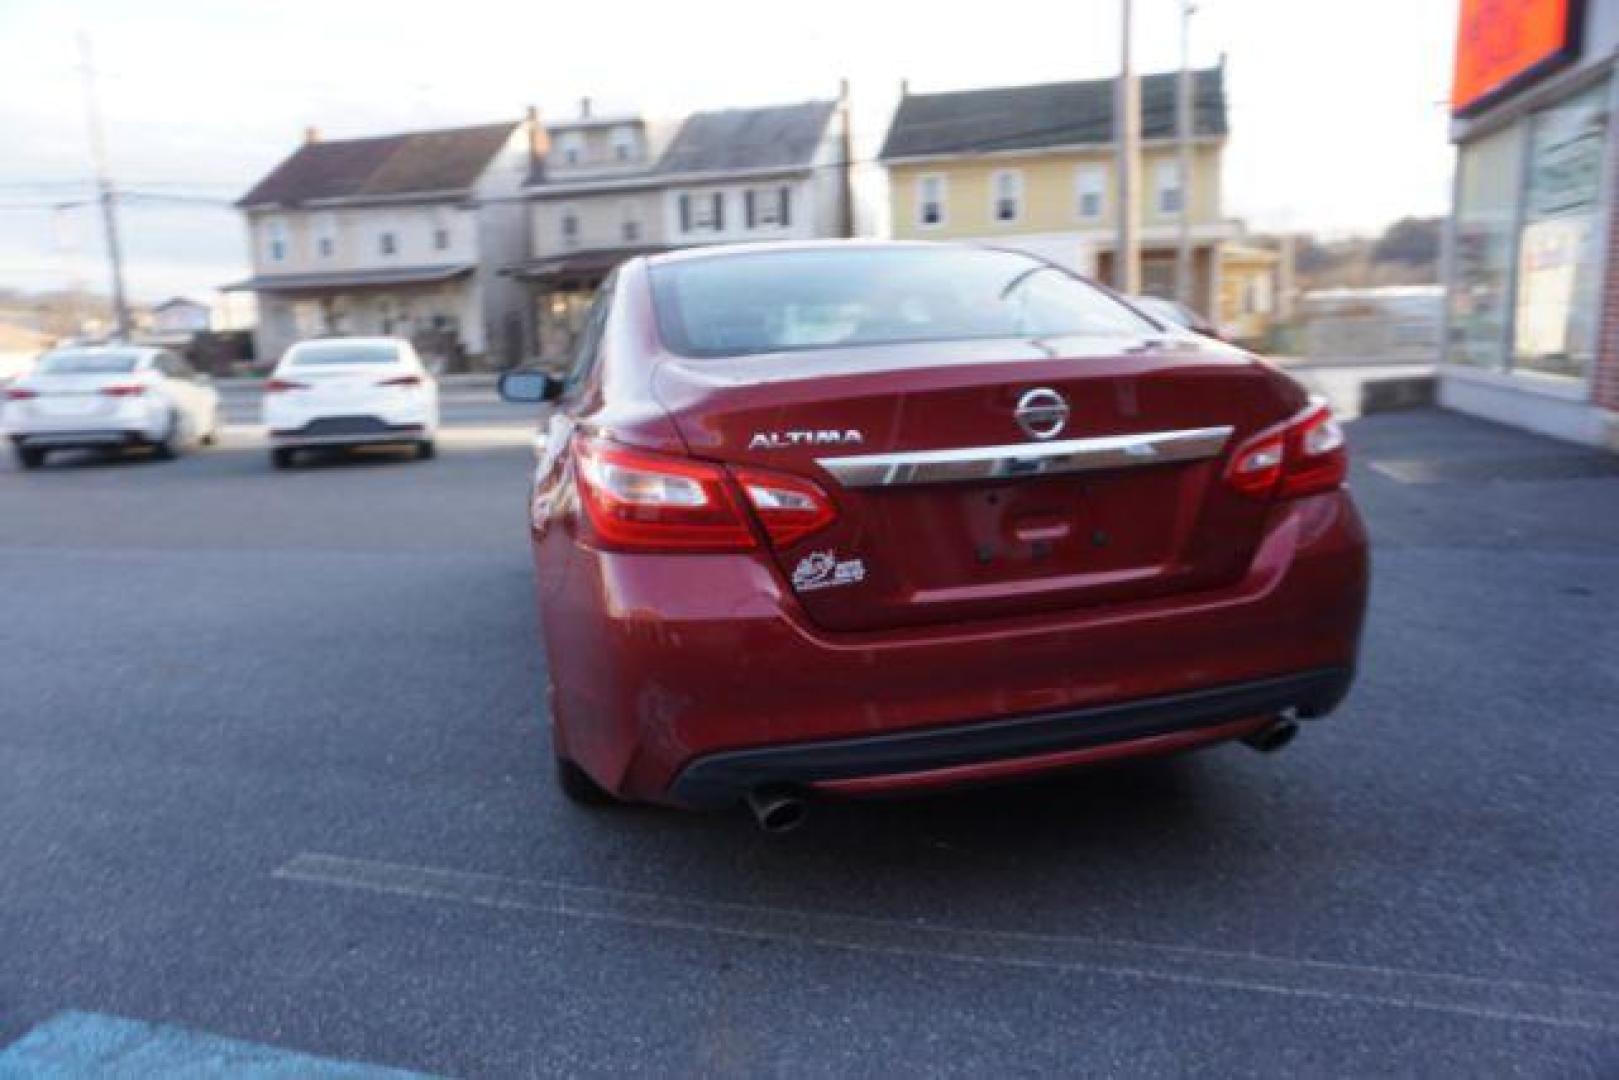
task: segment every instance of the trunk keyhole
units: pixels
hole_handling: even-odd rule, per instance
[[[1109,541],[1109,535],[1105,530],[1099,529],[1093,531],[1091,538],[1092,542],[1095,547],[1104,547],[1108,545]]]

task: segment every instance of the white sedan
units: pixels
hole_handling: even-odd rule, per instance
[[[31,372],[19,378],[4,390],[0,423],[12,441],[19,464],[26,470],[42,466],[51,450],[92,447],[112,448],[149,447],[161,458],[174,458],[183,447],[214,442],[220,422],[219,394],[207,378],[174,353],[155,347],[111,345],[62,348],[43,354]]]
[[[287,350],[266,385],[262,416],[269,431],[273,464],[278,468],[290,468],[300,449],[392,444],[412,446],[420,459],[433,457],[439,419],[438,386],[409,341],[393,338],[342,338],[301,342]]]

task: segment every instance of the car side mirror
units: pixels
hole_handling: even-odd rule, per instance
[[[501,373],[498,384],[499,394],[503,400],[513,403],[537,403],[555,400],[561,393],[563,386],[562,380],[549,373],[533,369],[524,369]]]

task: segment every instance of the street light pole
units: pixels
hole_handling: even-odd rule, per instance
[[[1140,292],[1139,170],[1140,160],[1140,106],[1139,83],[1134,70],[1132,51],[1132,0],[1121,0],[1121,41],[1122,51],[1121,74],[1116,87],[1115,113],[1118,201],[1117,218],[1118,228],[1113,283],[1119,291],[1133,295]]]
[[[89,34],[81,31],[78,37],[85,94],[90,141],[110,269],[116,334],[121,339],[127,338],[131,330],[131,322],[124,285],[121,247],[119,238],[115,191],[111,180],[94,78]]]
[[[1190,23],[1197,6],[1191,0],[1181,0],[1181,61],[1177,79],[1177,99],[1176,120],[1178,162],[1177,167],[1180,204],[1178,218],[1178,240],[1176,270],[1176,298],[1183,304],[1196,307],[1193,295],[1193,263],[1191,234],[1193,106],[1193,89],[1190,62]]]

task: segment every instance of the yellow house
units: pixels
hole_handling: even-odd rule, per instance
[[[888,174],[892,231],[897,238],[962,240],[1019,248],[1105,281],[1112,279],[1118,208],[1113,125],[1114,79],[903,96],[880,156]],[[1142,77],[1142,144],[1139,200],[1143,292],[1173,298],[1180,219],[1184,199],[1193,245],[1193,305],[1237,337],[1259,337],[1266,331],[1275,299],[1276,254],[1236,243],[1242,228],[1222,215],[1221,163],[1227,132],[1223,66],[1194,72],[1191,182],[1182,186],[1175,140],[1175,72]]]

